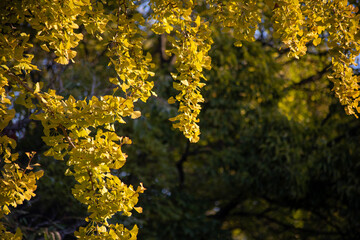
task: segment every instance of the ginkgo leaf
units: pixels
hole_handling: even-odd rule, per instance
[[[316,38],[318,39],[314,39],[313,42],[314,46],[316,46],[320,44],[321,42],[321,38]]]
[[[36,93],[40,92],[40,82],[37,82],[35,85],[34,93]]]
[[[141,116],[141,112],[139,111],[135,111],[131,114],[131,118],[134,119],[139,118]]]
[[[47,46],[46,44],[43,44],[39,46],[44,50],[48,52],[50,52],[50,50]]]
[[[171,96],[168,100],[169,105],[170,104],[173,104],[177,101],[172,97]]]
[[[64,65],[68,64],[68,59],[62,56],[59,57],[54,60],[54,61],[60,64]]]
[[[144,210],[140,207],[134,207],[134,208],[138,213],[142,213],[143,211]]]

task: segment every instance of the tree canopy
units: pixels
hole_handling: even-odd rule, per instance
[[[45,230],[44,237],[55,239],[73,234],[77,239],[136,239],[139,227],[144,230],[138,235],[145,239],[233,239],[245,236],[251,239],[321,239],[355,239],[359,234],[359,193],[357,133],[359,121],[345,115],[339,104],[343,105],[347,114],[357,116],[360,111],[358,104],[360,97],[356,59],[360,52],[360,41],[358,2],[341,0],[264,0],[192,1],[63,0],[17,1],[5,0],[0,2],[0,96],[0,154],[1,158],[0,201],[0,237],[6,239],[35,238],[39,227],[25,229],[20,221],[33,221],[15,210],[19,207],[30,213],[23,202],[37,207],[35,189],[42,201],[49,200],[51,204],[43,206],[43,211],[66,206],[64,212],[84,216],[84,221],[70,221],[71,233],[66,226],[61,232]],[[52,194],[57,196],[68,195],[53,205]],[[138,206],[139,195],[146,190],[141,204],[145,210]],[[120,216],[130,216],[136,212],[130,220]],[[124,166],[128,155],[131,160]]]

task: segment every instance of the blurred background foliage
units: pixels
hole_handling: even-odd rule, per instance
[[[234,47],[234,40],[227,34],[218,32],[218,26],[213,26],[212,70],[206,72],[207,84],[203,91],[205,99],[200,119],[201,139],[197,144],[190,144],[178,131],[174,131],[168,119],[176,115],[176,106],[167,104],[167,99],[174,94],[170,73],[174,68],[174,59],[165,55],[164,50],[167,44],[164,37],[150,34],[143,46],[152,54],[156,65],[154,81],[157,98],[152,98],[145,104],[139,103],[138,107],[142,112],[142,117],[136,120],[127,119],[127,124],[115,126],[119,134],[129,136],[134,144],[125,148],[129,158],[124,167],[117,173],[125,183],[136,185],[142,181],[147,189],[141,196],[139,205],[143,207],[144,212],[127,219],[117,215],[111,221],[119,221],[129,226],[135,223],[140,227],[138,239],[150,240],[161,239],[205,239],[270,240],[275,239],[344,240],[357,239],[360,235],[360,150],[359,145],[360,121],[346,114],[331,92],[331,83],[326,77],[331,59],[325,45],[315,48],[311,46],[307,55],[299,60],[287,58],[288,49],[279,49],[281,44],[271,38],[271,27],[264,22],[253,43],[246,43],[240,48]],[[22,228],[26,239],[74,239],[73,232],[85,223],[86,209],[71,196],[74,179],[64,176],[65,163],[41,155],[47,149],[41,140],[42,128],[40,123],[29,119],[30,112],[14,102],[17,113],[15,120],[4,130],[6,134],[18,140],[18,151],[22,155],[21,160],[26,163],[25,151],[36,151],[35,159],[45,171],[44,177],[40,179],[35,198],[14,210],[4,220],[9,229]],[[37,63],[42,72],[33,73],[29,82],[43,81],[47,87],[55,88],[65,97],[71,95],[81,99],[113,93],[113,87],[107,80],[113,73],[108,63],[105,48],[83,30],[85,37],[78,48],[78,55],[75,62],[65,66],[53,63],[53,56],[35,54]]]

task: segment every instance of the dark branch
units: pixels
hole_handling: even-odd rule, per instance
[[[182,156],[180,160],[176,163],[177,171],[178,169],[179,179],[179,185],[181,188],[184,184],[185,178],[184,174],[183,163],[186,161],[189,154],[190,143],[191,142],[187,141],[185,151]]]
[[[309,83],[314,82],[320,79],[326,74],[330,72],[330,68],[331,64],[327,64],[322,70],[311,76],[300,81],[300,82],[294,84],[289,88],[296,88]]]
[[[211,216],[216,219],[224,221],[230,214],[231,211],[236,208],[243,197],[242,194],[240,194],[234,198],[229,202],[220,208],[220,209],[215,215]]]

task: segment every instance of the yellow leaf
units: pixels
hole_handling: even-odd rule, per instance
[[[316,38],[318,39],[313,40],[313,45],[316,46],[320,44],[321,42],[321,38]]]
[[[148,51],[145,58],[145,59],[147,62],[151,62],[152,61],[152,57],[150,53]]]
[[[323,26],[318,26],[317,29],[317,33],[319,34],[323,33],[321,32],[325,30],[325,27]]]
[[[38,93],[40,90],[40,82],[38,82],[35,84],[35,88],[34,93]]]
[[[32,157],[33,157],[31,153],[29,152],[25,152],[25,153],[30,160]]]
[[[64,65],[68,64],[68,59],[63,56],[56,58],[55,61],[56,62],[60,64]]]
[[[130,229],[131,237],[129,240],[136,240],[136,235],[138,234],[138,230],[139,230],[137,226],[138,225],[134,225],[133,229],[131,231]]]
[[[131,144],[132,143],[131,139],[127,138],[129,137],[125,137],[122,139],[122,143],[125,144]]]
[[[118,85],[119,83],[118,79],[116,78],[110,77],[109,80],[109,82],[115,85]]]
[[[134,207],[134,208],[138,213],[142,213],[143,211],[142,207]]]
[[[200,26],[200,16],[197,16],[197,17],[195,22],[197,26]]]
[[[50,50],[47,46],[46,44],[42,44],[40,47],[44,50],[48,52],[50,52]]]
[[[171,96],[168,100],[169,105],[170,104],[174,104],[176,101],[176,99],[172,97]]]
[[[9,68],[5,65],[2,65],[0,66],[6,70],[9,70]]]
[[[135,111],[131,114],[131,118],[134,119],[139,118],[141,116],[141,112],[139,111]]]
[[[186,80],[181,80],[181,83],[186,86],[189,86],[189,82]]]
[[[3,212],[6,214],[10,213],[10,211],[7,205],[4,205],[3,208]]]
[[[77,52],[73,50],[67,50],[68,57],[69,59],[73,59],[77,54]]]
[[[36,179],[38,179],[42,177],[44,173],[44,171],[42,170],[38,170],[40,171],[35,172]]]
[[[233,44],[237,47],[241,47],[242,46],[242,42],[240,41],[238,41]]]

